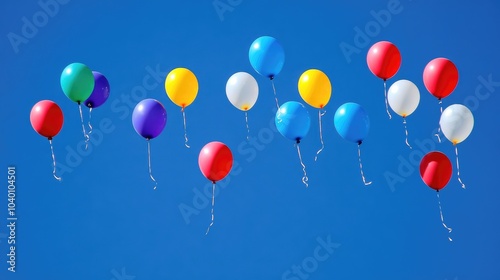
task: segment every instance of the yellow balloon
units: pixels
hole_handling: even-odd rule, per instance
[[[302,74],[299,79],[298,86],[299,93],[303,100],[307,103],[313,107],[318,108],[322,108],[327,105],[330,99],[332,89],[330,81],[326,74],[319,70],[315,69],[309,69]]]
[[[197,95],[198,91],[198,82],[196,77],[193,72],[186,68],[176,68],[169,73],[166,78],[165,83],[165,87],[166,93],[173,103],[183,108],[189,106],[195,99]]]

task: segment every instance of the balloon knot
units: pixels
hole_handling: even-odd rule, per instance
[[[274,75],[270,75],[269,77],[271,81],[272,80],[274,79]]]
[[[300,144],[300,138],[297,138],[296,141],[297,144]]]
[[[54,138],[50,136],[49,138],[48,136],[48,139],[49,141],[53,139]]]
[[[360,140],[357,142],[359,146],[360,145],[362,144],[362,140]]]

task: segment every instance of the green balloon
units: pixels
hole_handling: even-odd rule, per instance
[[[71,100],[75,102],[80,103],[86,100],[91,94],[94,88],[95,81],[91,69],[85,65],[81,63],[72,63],[66,66],[61,75],[60,80],[61,87],[65,95]]]

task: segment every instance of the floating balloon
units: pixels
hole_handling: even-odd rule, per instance
[[[240,110],[245,111],[245,116],[247,131],[247,139],[249,139],[249,134],[248,115],[247,111],[253,107],[257,100],[259,91],[258,84],[254,77],[248,73],[244,72],[237,72],[231,76],[228,80],[226,84],[226,94],[228,99],[233,106]]]
[[[456,160],[458,181],[459,181],[465,190],[465,185],[462,181],[460,177],[460,171],[458,153],[458,148],[457,144],[461,143],[469,136],[472,131],[474,124],[474,119],[471,111],[466,107],[460,104],[453,104],[446,108],[443,112],[441,116],[439,124],[442,131],[446,138],[455,145]]]
[[[423,72],[423,78],[424,84],[428,91],[434,96],[440,100],[446,97],[451,94],[456,87],[458,82],[459,77],[458,70],[454,63],[448,59],[444,58],[436,58],[429,62],[426,66]]]
[[[280,44],[275,38],[268,36],[263,36],[256,39],[251,45],[249,51],[249,59],[252,66],[256,72],[265,77],[272,79],[280,73],[284,64],[285,58],[284,50]]]
[[[401,55],[397,47],[393,43],[385,41],[381,41],[374,44],[369,50],[367,54],[367,63],[370,70],[374,75],[384,80],[384,92],[385,96],[386,112],[391,119],[392,117],[388,109],[388,105],[386,85],[386,80],[392,77],[396,74],[400,67],[401,63]]]
[[[84,102],[85,105],[90,108],[96,108],[100,106],[105,103],[109,96],[110,90],[110,86],[108,81],[106,77],[102,74],[96,71],[92,71],[95,83],[93,90],[88,98]]]
[[[214,222],[214,206],[215,190],[216,182],[226,177],[229,173],[232,167],[233,163],[233,158],[231,150],[224,143],[215,141],[216,142],[211,142],[205,145],[200,152],[198,159],[199,168],[204,176],[213,183],[212,188],[212,201],[211,218],[211,222],[207,229],[206,233],[207,235]]]
[[[349,102],[342,105],[338,108],[335,114],[334,119],[334,125],[337,131],[341,137],[349,141],[354,142],[358,144],[358,158],[361,175],[363,181],[365,185],[369,185],[373,182],[367,182],[364,175],[362,163],[361,158],[361,149],[360,147],[363,141],[366,137],[368,133],[370,125],[369,117],[365,110],[358,104]]]
[[[321,111],[328,103],[330,99],[331,95],[332,87],[328,76],[321,71],[317,69],[309,69],[302,74],[299,79],[298,86],[298,90],[300,95],[305,102],[311,106],[320,109],[318,113],[320,136],[321,148],[317,152],[315,158],[315,162],[319,154],[324,148],[324,145],[322,135],[322,117],[326,112],[326,111],[322,113]]]
[[[63,125],[64,120],[63,113],[61,109],[55,102],[48,100],[43,100],[36,103],[32,108],[30,115],[30,121],[33,128],[40,135],[48,138],[51,150],[52,157],[53,163],[53,174],[54,178],[60,181],[62,179],[56,175],[56,163],[54,151],[52,142],[52,138],[56,136],[60,131]]]
[[[93,74],[91,70],[85,65],[81,63],[72,63],[66,66],[61,75],[60,79],[60,83],[63,91],[66,96],[71,100],[75,102],[80,103],[86,100],[91,94],[94,88],[95,83]]]
[[[426,185],[433,189],[437,191],[438,207],[439,205],[440,216],[443,227],[447,229],[450,235],[453,230],[445,224],[440,199],[439,191],[445,187],[449,181],[451,177],[452,171],[452,165],[450,161],[446,155],[440,152],[436,151],[432,151],[425,155],[422,159],[420,165],[420,174],[422,179]],[[449,235],[448,240],[453,241]]]
[[[157,183],[155,179],[152,174],[151,163],[151,156],[150,139],[156,138],[163,130],[166,124],[167,120],[167,113],[163,105],[158,101],[154,99],[144,99],[138,103],[134,109],[132,116],[132,120],[133,126],[136,132],[147,140],[148,152],[148,162],[149,174],[151,179],[155,184],[154,188],[156,191]]]
[[[195,99],[197,95],[198,91],[198,80],[193,72],[186,68],[176,68],[169,73],[166,78],[165,83],[165,89],[167,95],[173,103],[180,107],[183,117],[185,145],[187,148],[191,148],[188,144],[187,130],[186,121],[185,108],[191,104]]]
[[[310,126],[310,119],[309,114],[307,110],[304,105],[298,102],[293,101],[289,101],[281,105],[279,109],[276,113],[275,119],[275,123],[278,130],[285,138],[295,141],[298,154],[301,166],[302,166],[304,175],[302,181],[308,188],[308,179],[306,171],[306,167],[303,163],[299,145],[300,141],[306,136],[309,130]]]
[[[406,127],[406,117],[413,113],[419,105],[420,97],[420,93],[416,85],[412,82],[408,80],[399,80],[394,83],[388,90],[388,102],[391,109],[399,115],[403,117],[403,122],[405,130],[406,140],[407,146],[411,148],[411,146],[408,141],[408,131]]]

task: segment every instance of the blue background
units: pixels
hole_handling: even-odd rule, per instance
[[[496,1],[463,2],[449,1],[253,1],[219,1],[229,9],[218,12],[212,1],[65,1],[49,16],[36,1],[8,1],[0,2],[0,31],[2,108],[0,112],[2,187],[0,194],[0,279],[294,279],[500,279],[500,265],[498,162],[500,136],[497,118],[500,86],[498,26],[500,7]],[[324,120],[325,149],[316,163],[313,159],[319,146],[317,110],[307,106],[313,122],[308,135],[300,144],[311,184],[307,189],[301,182],[302,172],[293,143],[274,131],[275,105],[270,81],[254,72],[247,58],[251,41],[264,34],[278,38],[286,52],[285,66],[275,81],[279,101],[300,100],[296,81],[306,69],[319,68],[331,78],[333,91]],[[475,116],[475,127],[468,139],[459,145],[461,174],[468,189],[462,189],[457,181],[453,146],[448,141],[438,144],[432,135],[439,118],[439,106],[423,85],[422,72],[426,64],[435,57],[448,57],[458,66],[460,77],[456,90],[444,100],[444,107],[458,102],[467,105]],[[369,72],[365,56],[371,44],[386,39],[397,45],[402,55],[401,69],[388,85],[399,79],[413,80],[421,91],[421,104],[407,120],[413,151],[405,145],[402,119],[395,114],[390,121],[385,113],[382,81]],[[107,102],[93,112],[93,144],[85,152],[77,105],[65,97],[59,85],[60,72],[71,62],[81,62],[104,74],[111,83],[111,95]],[[232,149],[236,164],[228,177],[219,183],[215,204],[215,224],[207,237],[204,232],[210,221],[210,184],[199,171],[197,160],[202,145],[215,140],[222,141]],[[371,117],[371,131],[362,146],[364,172],[373,185],[363,186],[359,172],[356,145],[340,138],[333,126],[334,111],[342,104],[350,101],[360,103]],[[157,98],[167,108],[168,120],[164,133],[151,141],[153,173],[159,183],[156,192],[148,175],[146,141],[135,133],[130,117],[135,104],[144,98]],[[445,220],[453,230],[451,243],[440,222],[436,194],[421,181],[417,168],[422,155],[431,149],[444,151],[454,163],[454,174],[441,196]],[[53,179],[49,143],[32,129],[28,118],[32,106],[41,99],[52,99],[63,108],[65,119],[62,131],[53,140],[62,183]],[[195,102],[186,109],[190,149],[184,148],[181,110],[166,97],[163,82],[168,72],[177,67],[187,67],[195,73],[201,86]],[[247,142],[244,114],[229,104],[225,94],[225,82],[237,71],[250,72],[259,81],[260,97],[249,113],[252,142]],[[16,273],[7,272],[7,166],[16,166],[16,216]],[[391,18],[377,24],[374,14],[391,6]],[[24,19],[39,24],[38,30],[23,30]],[[346,56],[339,45],[350,44],[357,52]],[[11,32],[26,39],[17,45],[10,42]],[[334,243],[335,250],[326,251],[318,239]],[[495,86],[485,87],[483,80],[495,80]],[[366,37],[360,39],[356,29],[362,30]],[[390,173],[399,181],[386,180]],[[179,209],[191,209],[183,215]]]

